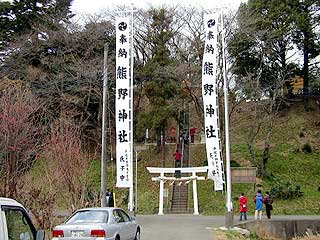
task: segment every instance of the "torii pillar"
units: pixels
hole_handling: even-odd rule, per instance
[[[164,195],[163,197],[164,193],[164,179],[163,181],[164,174],[162,171],[160,174],[160,186],[159,201],[159,210],[158,215],[163,215],[163,199]]]
[[[193,184],[193,192],[194,208],[194,215],[199,215],[198,204],[197,188],[197,179],[196,172],[192,172],[192,176],[194,179],[192,180]]]

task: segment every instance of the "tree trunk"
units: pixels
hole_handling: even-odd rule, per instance
[[[161,139],[162,133],[161,128],[156,128],[156,145],[157,149],[156,147],[156,152],[159,153],[161,149],[162,143]]]
[[[263,153],[262,158],[261,175],[262,177],[266,177],[267,175],[267,165],[270,155],[269,151],[270,147],[269,140],[269,137],[267,137],[268,139],[265,140],[265,144]],[[269,132],[268,135],[270,135]]]
[[[250,161],[252,165],[259,167],[259,164],[258,164],[256,159],[255,144],[256,137],[260,130],[261,126],[261,122],[259,122],[258,117],[257,108],[257,104],[258,103],[254,102],[254,113],[251,126],[249,127],[249,131],[247,144],[249,152],[251,159]]]
[[[273,111],[273,106],[275,105],[270,103],[270,107],[269,111],[270,113],[269,117],[271,117],[267,119],[268,123],[267,130],[265,138],[263,155],[262,155],[261,174],[262,177],[266,177],[267,175],[267,164],[270,157],[270,138],[272,133],[273,127],[273,122],[276,116],[272,111]]]
[[[310,53],[309,47],[309,43],[308,45],[309,39],[309,34],[306,32],[304,32],[303,35],[304,35],[304,39],[303,60],[303,76],[304,80],[303,85],[303,93],[306,97],[308,95],[309,79],[308,73],[309,69],[309,51]]]
[[[166,137],[165,133],[165,129],[163,127],[163,132],[162,137],[163,135],[162,142],[162,166],[165,167],[166,165],[166,140],[165,142]]]
[[[252,126],[249,131],[249,135],[247,144],[249,152],[251,159],[250,161],[252,165],[257,165],[255,149],[254,145],[255,143],[255,138],[256,134],[254,132],[254,127]]]

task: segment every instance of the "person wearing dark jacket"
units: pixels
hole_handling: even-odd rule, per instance
[[[111,195],[111,193],[109,189],[107,189],[106,194],[106,206],[109,207],[109,199]]]
[[[271,210],[273,210],[273,205],[272,207],[273,202],[273,198],[272,197],[269,193],[270,192],[266,192],[266,194],[264,198],[264,202],[266,207],[266,212],[268,219],[271,219]]]
[[[112,190],[110,193],[108,204],[109,207],[114,207],[114,194]]]

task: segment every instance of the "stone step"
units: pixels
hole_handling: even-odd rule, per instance
[[[184,197],[180,198],[175,198],[171,201],[174,202],[179,202],[183,201],[188,202],[188,197]]]
[[[188,193],[187,192],[183,193],[175,192],[173,194],[174,197],[184,196],[188,196]]]
[[[182,197],[178,198],[180,197],[173,198],[172,202],[174,202],[179,201],[177,202],[184,201],[188,201],[188,197],[186,196],[184,197]]]
[[[188,198],[186,197],[184,198],[175,198],[170,202],[188,202]]]
[[[186,190],[189,188],[186,186],[182,186],[184,187],[180,186],[181,187],[177,186],[174,186],[173,189],[176,190],[180,190],[178,189],[182,190]]]
[[[188,198],[188,197],[187,193],[186,195],[181,195],[183,194],[179,195],[173,195],[173,199],[179,199]]]
[[[176,198],[172,200],[171,203],[180,202],[188,202],[188,198]]]
[[[184,199],[174,199],[173,198],[172,203],[181,202],[188,202],[188,199],[186,198]]]
[[[173,196],[177,197],[182,196],[188,196],[188,195],[187,191],[186,193],[179,193],[175,192],[174,194],[173,192]]]
[[[172,205],[173,206],[179,205],[180,206],[187,206],[188,204],[188,202],[186,201],[182,202],[172,202],[171,206]]]
[[[174,192],[188,192],[188,189],[173,189]]]
[[[188,194],[186,193],[173,193],[174,198],[175,197],[184,196],[188,196]]]
[[[186,211],[187,209],[187,207],[175,207],[170,209],[172,210],[170,211]]]
[[[178,184],[174,183],[173,187],[176,188],[182,188],[180,189],[185,188],[187,188],[189,186],[184,184],[185,183],[180,183]],[[186,176],[188,176],[187,174]],[[179,185],[180,184],[182,185]]]
[[[184,191],[188,192],[188,188],[173,188],[174,191]]]
[[[170,210],[170,213],[188,213],[190,212],[186,209],[183,209],[179,210],[173,209],[175,210]]]
[[[171,205],[171,210],[178,209],[186,209],[189,208],[185,205],[181,206],[183,205],[173,205],[172,207]]]
[[[179,203],[171,205],[171,207],[180,207],[187,208],[187,204]]]
[[[182,194],[186,194],[187,196],[188,192],[189,191],[179,191],[177,190],[172,193],[175,195]]]
[[[188,199],[188,195],[183,195],[185,196],[179,195],[181,196],[175,196],[174,195],[173,200]]]

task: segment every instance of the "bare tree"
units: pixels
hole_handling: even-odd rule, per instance
[[[30,169],[36,158],[39,147],[41,141],[40,128],[35,114],[41,105],[38,100],[30,91],[30,90],[19,85],[20,86],[10,86],[4,89],[0,94],[0,164],[1,168],[0,173],[0,195],[10,197],[17,197],[17,186],[19,181],[26,171]]]
[[[282,93],[282,88],[285,80],[277,81],[276,85],[272,86],[273,94],[272,96],[266,95],[260,84],[260,78],[255,78],[248,74],[247,78],[243,79],[242,86],[246,85],[249,95],[246,95],[249,103],[243,103],[239,105],[242,109],[248,118],[247,125],[248,132],[247,137],[247,143],[251,164],[258,168],[258,174],[263,177],[267,176],[267,166],[270,156],[271,138],[274,128],[274,124],[279,114],[281,106],[283,106],[284,101]],[[257,150],[257,143],[262,137],[263,144],[261,157]],[[241,106],[245,105],[245,107],[241,107]]]
[[[70,210],[85,206],[88,182],[87,176],[89,164],[88,154],[84,153],[81,143],[81,138],[79,129],[62,120],[52,126],[51,133],[47,141],[44,155],[47,162],[48,168],[55,177],[57,184],[57,188],[63,189],[60,193],[63,198],[67,200]]]
[[[55,215],[57,196],[58,189],[53,186],[56,184],[53,173],[51,173],[49,169],[44,166],[41,170],[41,175],[38,176],[36,183],[31,174],[25,174],[23,181],[20,182],[18,192],[19,196],[18,198],[24,205],[32,214],[35,220],[37,227],[42,229],[51,230],[54,226],[56,219]],[[45,182],[47,184],[42,184]]]

